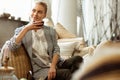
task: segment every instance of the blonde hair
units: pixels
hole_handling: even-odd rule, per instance
[[[46,3],[42,1],[38,1],[34,3],[37,4],[38,4],[43,6],[45,10],[45,13],[47,13],[47,3]]]

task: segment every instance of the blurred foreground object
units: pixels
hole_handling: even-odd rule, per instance
[[[94,52],[94,55],[89,57],[85,63],[83,63],[79,70],[73,75],[72,80],[119,80],[120,78],[120,41],[105,41],[101,43],[96,47],[96,48]]]

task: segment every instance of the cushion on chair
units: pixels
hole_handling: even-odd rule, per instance
[[[77,36],[69,31],[64,27],[62,27],[64,26],[59,23],[57,23],[54,28],[55,29],[57,33],[59,38],[61,39],[66,38],[76,38]]]
[[[58,44],[60,48],[60,56],[64,59],[70,58],[73,54],[74,51],[77,44],[77,42],[59,42]]]

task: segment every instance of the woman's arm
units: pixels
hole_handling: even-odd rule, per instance
[[[23,38],[27,32],[27,29],[23,26],[21,27],[16,29],[14,35],[10,40],[6,41],[5,45],[6,44],[7,44],[10,50],[13,51],[14,51],[20,47],[21,43]]]
[[[48,74],[48,80],[51,80],[56,77],[56,67],[59,57],[59,55],[58,54],[54,54],[53,57],[52,61]]]
[[[48,73],[48,80],[51,80],[56,77],[56,66],[58,62],[60,55],[60,49],[57,43],[56,34],[55,30],[53,29],[51,29],[51,33],[52,37],[51,35],[52,39],[53,43],[52,41],[54,47],[53,54],[52,62],[50,68],[49,72]]]
[[[21,42],[27,32],[31,30],[36,30],[41,28],[41,26],[37,26],[43,24],[42,22],[32,22],[34,23],[30,23],[20,28],[17,28],[15,31],[15,35],[8,41],[8,45],[11,50],[13,51],[17,49],[21,44]]]

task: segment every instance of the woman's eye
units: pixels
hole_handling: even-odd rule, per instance
[[[40,14],[44,13],[42,11],[38,11],[39,15]]]
[[[37,10],[33,9],[32,12],[35,12]]]

